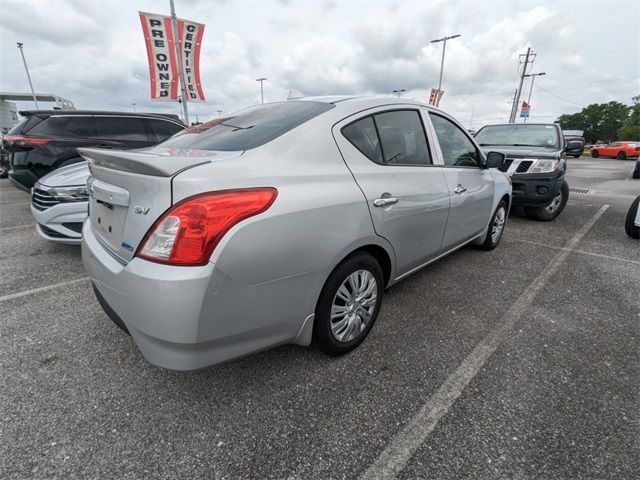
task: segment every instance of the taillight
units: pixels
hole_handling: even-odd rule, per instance
[[[634,151],[639,152],[640,152],[640,147],[635,147]]]
[[[277,195],[276,188],[251,188],[249,189],[229,190],[204,193],[182,200],[165,212],[154,224],[145,236],[137,250],[136,256],[155,262],[173,265],[206,265],[213,251],[226,232],[242,220],[266,211],[273,203]]]
[[[40,146],[49,143],[51,139],[40,138],[23,136],[24,135],[8,135],[4,137],[4,143],[12,143],[18,146]]]

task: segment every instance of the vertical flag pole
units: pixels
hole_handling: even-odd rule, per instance
[[[180,90],[182,93],[182,103],[184,119],[184,123],[188,126],[190,125],[189,120],[187,102],[187,95],[186,86],[184,80],[183,64],[180,43],[178,40],[178,30],[177,21],[174,4],[174,0],[170,0],[171,16],[171,20],[174,42],[176,53],[176,57],[178,64],[178,73],[180,85]]]

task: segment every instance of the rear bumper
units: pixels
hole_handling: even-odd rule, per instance
[[[55,242],[67,244],[80,245],[82,236],[81,227],[87,216],[87,202],[75,202],[71,203],[60,203],[44,210],[38,210],[31,204],[31,211],[33,216],[37,223],[36,228],[37,232],[45,239]]]
[[[82,243],[82,259],[105,310],[121,328],[128,330],[139,349],[152,364],[174,370],[192,370],[223,362],[278,345],[293,342],[298,336],[309,312],[303,295],[296,295],[295,291],[301,288],[309,288],[313,275],[306,274],[255,285],[241,284],[211,263],[197,267],[168,266],[135,258],[126,265],[121,264],[104,249],[92,232],[89,219],[85,225]]]
[[[555,172],[548,174],[515,174],[512,176],[513,198],[513,205],[520,206],[533,206],[535,207],[547,205],[560,191],[564,182],[564,173],[560,174]]]

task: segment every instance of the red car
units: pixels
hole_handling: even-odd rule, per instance
[[[591,151],[591,155],[593,158],[597,158],[601,156],[611,157],[615,157],[622,160],[628,157],[636,157],[640,156],[640,142],[628,141],[621,141],[617,142],[614,142],[607,145],[601,145],[592,147]]]

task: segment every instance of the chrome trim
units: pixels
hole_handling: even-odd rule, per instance
[[[484,231],[483,231],[461,244],[445,252],[430,260],[425,263],[418,266],[399,276],[394,279],[394,283],[425,267],[434,262],[454,251],[461,248],[471,242],[475,240],[483,235]]]
[[[103,240],[96,234],[93,235],[98,242],[106,251],[108,253],[119,263],[124,266],[128,265],[128,261],[122,257],[112,250],[112,248],[107,245],[104,240]]]

